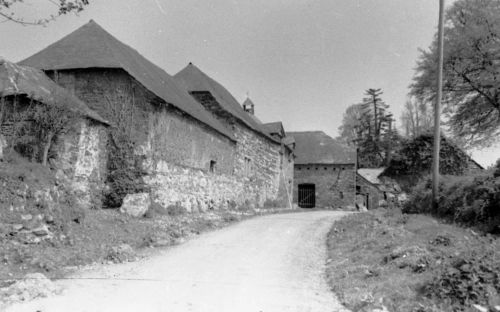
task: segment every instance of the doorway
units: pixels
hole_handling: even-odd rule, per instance
[[[314,208],[315,206],[315,185],[313,184],[299,184],[298,187],[298,206],[302,208]]]

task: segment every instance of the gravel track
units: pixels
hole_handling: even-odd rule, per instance
[[[344,212],[324,211],[270,215],[251,219],[226,228],[202,235],[172,248],[161,250],[154,256],[135,262],[116,265],[102,265],[85,270],[57,283],[65,290],[60,295],[11,306],[7,312],[24,311],[34,312],[79,311],[97,312],[102,311],[197,311],[209,312],[238,311],[266,312],[277,311],[319,311],[323,312],[348,311],[340,305],[328,288],[324,275],[326,255],[326,235],[334,221],[348,214]]]

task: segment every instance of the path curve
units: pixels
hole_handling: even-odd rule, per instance
[[[338,303],[329,289],[324,277],[326,253],[326,235],[333,222],[346,214],[345,212],[323,211],[271,215],[254,218],[220,230],[204,234],[181,245],[161,251],[155,256],[136,262],[117,265],[101,266],[74,276],[81,279],[58,281],[64,290],[62,295],[36,300],[28,303],[11,306],[7,311],[12,312],[27,311],[32,312],[87,311],[91,312],[106,311],[198,311],[202,312],[245,311],[259,312],[286,311],[316,311],[325,312],[348,311]]]

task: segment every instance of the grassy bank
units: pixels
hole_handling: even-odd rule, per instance
[[[398,312],[411,311],[419,312],[430,311],[477,311],[473,304],[493,308],[500,305],[500,240],[490,235],[482,236],[472,230],[442,223],[429,216],[403,214],[397,210],[385,210],[381,209],[360,214],[351,215],[335,223],[328,236],[329,259],[327,261],[327,271],[329,284],[342,302],[353,311],[371,311],[376,308],[386,307],[390,311]]]

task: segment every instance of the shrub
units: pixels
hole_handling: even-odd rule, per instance
[[[427,178],[420,182],[413,190],[409,200],[402,209],[407,213],[430,213],[449,220],[462,224],[470,226],[478,226],[484,230],[490,232],[500,231],[500,177],[496,177],[492,174],[485,173],[480,175],[459,177],[451,176],[443,176],[440,181],[439,190],[438,207],[435,212],[432,208],[432,189],[431,180]]]
[[[427,297],[434,298],[449,302],[453,305],[454,311],[463,311],[461,307],[481,303],[487,303],[491,296],[497,297],[500,290],[500,262],[487,255],[480,257],[472,255],[464,257],[457,257],[451,261],[451,265],[447,264],[442,266],[435,278],[424,286],[424,293]]]
[[[182,206],[178,203],[177,203],[173,205],[169,205],[166,209],[168,215],[171,216],[179,216],[187,213],[187,209]]]

